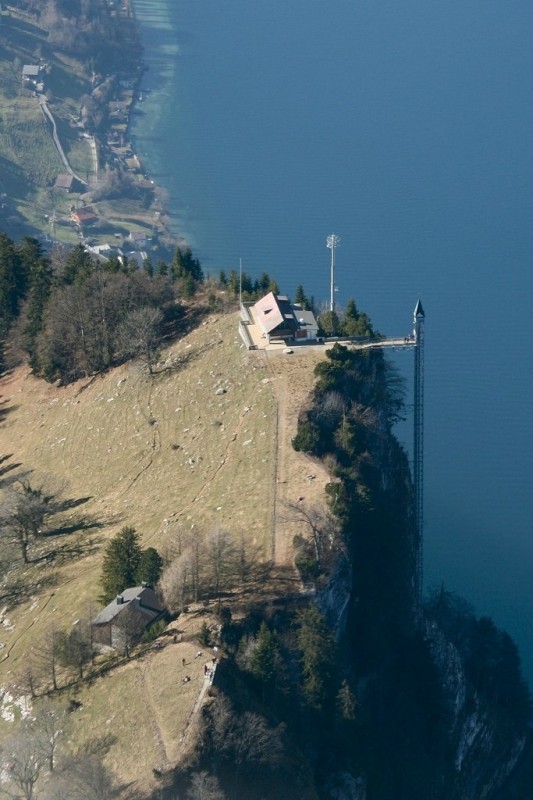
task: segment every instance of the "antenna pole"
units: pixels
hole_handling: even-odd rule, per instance
[[[239,258],[239,307],[242,307],[242,258]]]
[[[335,286],[334,276],[335,268],[335,249],[340,243],[340,237],[334,234],[332,234],[327,236],[326,244],[329,249],[331,249],[330,283],[330,310],[333,314],[335,310],[335,302],[334,298]]]

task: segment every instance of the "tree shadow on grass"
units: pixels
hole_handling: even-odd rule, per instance
[[[4,422],[7,416],[11,413],[17,410],[20,407],[17,405],[8,405],[6,400],[0,402],[0,425]]]
[[[66,536],[91,530],[99,530],[109,526],[116,525],[123,521],[123,514],[109,515],[103,519],[97,520],[91,515],[80,515],[65,521],[65,524],[61,524],[42,532],[41,539],[49,539],[49,538]]]
[[[71,535],[78,532],[99,529],[105,527],[105,523],[95,520],[89,516],[82,516],[64,525],[60,525],[42,532],[41,538],[46,539]]]
[[[39,576],[38,580],[28,581],[27,577],[21,578],[17,577],[7,581],[0,589],[0,602],[10,608],[12,608],[24,602],[28,601],[34,596],[57,586],[59,581],[59,573],[55,572],[51,572],[44,576]]]
[[[182,337],[198,327],[208,314],[209,312],[207,308],[200,306],[190,307],[186,308],[182,306],[177,305],[169,308],[166,312],[162,324],[162,331],[161,342],[166,345],[170,344],[178,337]]]
[[[202,347],[193,350],[192,347],[188,352],[179,355],[166,361],[163,366],[155,367],[151,378],[156,378],[163,375],[174,374],[182,370],[189,365],[200,358],[203,354],[211,350],[212,346],[210,343]]]
[[[8,460],[13,457],[13,454],[9,454],[4,456],[0,456],[0,465],[4,466],[0,466],[0,478],[5,475],[23,465],[21,462],[15,462],[8,464],[3,465]]]
[[[92,496],[87,496],[80,498],[71,498],[59,501],[56,506],[57,514],[71,509],[76,508],[86,503],[94,497]]]
[[[76,540],[70,540],[52,549],[48,550],[44,553],[31,559],[31,564],[46,563],[52,563],[60,565],[75,559],[77,560],[98,551],[100,545],[92,538],[87,538],[83,539],[80,537]]]

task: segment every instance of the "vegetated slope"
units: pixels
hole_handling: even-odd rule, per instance
[[[67,154],[73,146],[74,166],[78,167],[78,152],[83,149],[84,161],[89,148],[86,142],[77,140],[79,131],[68,124],[69,114],[76,114],[80,96],[89,89],[90,83],[81,75],[81,67],[54,50],[50,42],[49,30],[34,16],[30,17],[11,8],[10,13],[2,17],[0,44],[0,178],[0,194],[3,194],[3,229],[19,231],[22,223],[46,227],[45,214],[49,214],[62,201],[58,194],[54,195],[52,187],[57,175],[66,170],[52,139],[50,126],[42,111],[34,86],[22,82],[22,65],[39,63],[41,55],[51,71],[47,76],[47,90],[60,128],[63,147]]]
[[[144,546],[153,545],[163,552],[179,526],[203,532],[220,525],[245,541],[261,559],[289,566],[292,562],[291,542],[298,524],[286,520],[285,504],[304,495],[309,502],[319,502],[327,475],[304,455],[293,451],[289,441],[296,431],[296,415],[313,382],[313,365],[323,354],[315,350],[292,356],[246,352],[237,334],[238,314],[211,316],[164,352],[159,373],[151,379],[133,363],[66,387],[52,386],[32,376],[26,367],[18,368],[0,380],[2,481],[27,472],[32,485],[60,486],[71,507],[64,512],[73,522],[83,514],[85,528],[61,539],[65,549],[49,562],[11,564],[6,580],[23,582],[27,596],[3,612],[0,633],[0,687],[13,685],[31,649],[42,642],[51,628],[67,630],[98,598],[102,547],[122,525],[132,525],[141,533]],[[140,788],[150,785],[153,767],[168,766],[178,755],[177,746],[197,696],[198,684],[182,686],[179,676],[183,656],[191,665],[193,646],[186,634],[180,647],[151,652],[140,664],[129,664],[82,692],[84,707],[76,716],[75,741],[110,732],[110,725],[117,740],[107,757],[120,779],[137,780]],[[179,618],[179,628],[192,633],[201,623]]]

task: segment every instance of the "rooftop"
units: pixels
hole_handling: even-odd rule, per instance
[[[145,618],[147,624],[160,615],[165,609],[155,592],[151,588],[143,586],[139,586],[126,589],[105,607],[92,621],[94,625],[104,624],[110,622],[114,619],[126,609],[134,605],[135,609]]]

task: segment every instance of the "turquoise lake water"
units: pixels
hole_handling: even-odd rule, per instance
[[[404,336],[411,332],[413,307],[420,296],[426,312],[425,485],[425,584],[429,589],[443,582],[509,631],[519,644],[526,672],[533,685],[533,420],[532,296],[533,292],[533,48],[533,6],[524,0],[450,0],[445,4],[426,0],[289,0],[135,0],[149,68],[143,83],[148,88],[131,131],[150,176],[167,190],[174,231],[187,237],[207,270],[242,267],[254,276],[266,269],[290,295],[299,282],[319,301],[329,298],[329,254],[324,241],[332,231],[342,238],[337,254],[338,303],[352,296],[383,333]],[[394,357],[410,381],[413,354],[399,353]],[[410,443],[408,425],[398,431]]]

